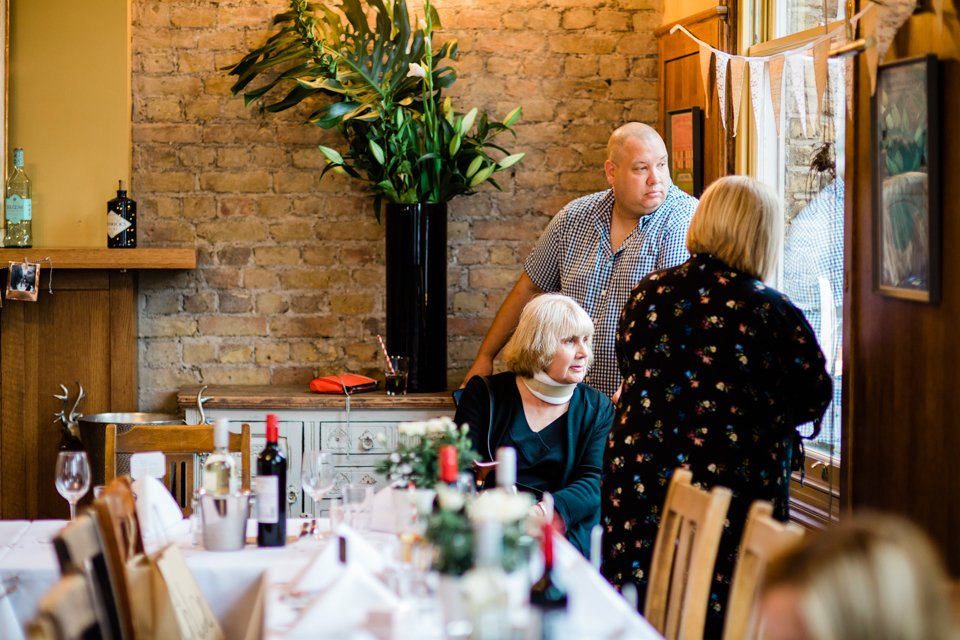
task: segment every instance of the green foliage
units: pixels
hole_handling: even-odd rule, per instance
[[[492,175],[516,165],[524,154],[511,154],[492,140],[501,133],[510,132],[522,113],[519,106],[501,121],[495,121],[475,108],[465,114],[455,110],[449,99],[440,94],[457,80],[455,69],[440,63],[457,58],[457,41],[446,41],[434,52],[432,44],[433,27],[440,27],[439,15],[429,0],[425,0],[423,24],[414,30],[405,0],[342,0],[336,7],[299,0],[290,0],[290,8],[272,20],[279,29],[264,45],[250,52],[227,70],[238,79],[231,88],[234,95],[242,91],[247,105],[258,103],[267,112],[279,112],[306,102],[314,108],[308,117],[310,124],[336,130],[344,137],[345,152],[321,146],[326,162],[322,175],[332,170],[364,181],[374,194],[374,207],[379,219],[381,200],[405,204],[446,202],[458,195],[470,195],[485,181],[500,189]],[[255,79],[262,83],[252,89],[247,89]],[[279,98],[274,90],[286,91]]]
[[[421,423],[405,423],[398,426],[399,440],[397,449],[377,465],[376,471],[385,476],[391,482],[405,487],[411,485],[418,488],[431,489],[440,481],[438,451],[441,446],[454,445],[458,451],[458,461],[460,470],[469,470],[479,455],[473,450],[466,425],[458,427],[448,418],[444,417]]]
[[[434,546],[433,570],[448,575],[462,575],[474,565],[474,531],[473,524],[468,515],[466,502],[457,509],[444,508],[438,499],[427,521],[425,539]],[[536,541],[526,532],[526,524],[524,519],[504,524],[503,537],[502,563],[504,570],[509,572],[525,567]]]

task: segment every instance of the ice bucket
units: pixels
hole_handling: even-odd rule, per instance
[[[202,528],[202,537],[204,548],[213,551],[234,551],[241,550],[245,545],[246,526],[250,508],[250,493],[245,493],[217,496],[201,493],[199,497],[200,521]]]

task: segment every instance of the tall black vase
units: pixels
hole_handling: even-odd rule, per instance
[[[387,347],[391,355],[407,355],[410,359],[408,390],[416,392],[445,391],[447,384],[447,328],[446,324],[447,290],[447,209],[446,204],[419,204],[407,205],[388,203],[386,207],[386,321]]]

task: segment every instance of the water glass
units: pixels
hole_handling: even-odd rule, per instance
[[[58,493],[69,502],[70,510],[71,521],[76,518],[76,503],[89,491],[91,482],[91,472],[87,454],[82,451],[61,451],[58,455],[55,472],[55,482]]]
[[[304,490],[313,500],[313,517],[318,518],[321,499],[335,487],[336,471],[333,456],[329,453],[316,450],[309,450],[305,453],[302,463],[301,483]],[[321,534],[317,529],[317,538]]]
[[[359,530],[365,530],[369,528],[372,508],[374,489],[373,484],[351,483],[344,486],[342,490],[342,497],[344,512],[344,519],[347,525]]]
[[[386,395],[393,396],[406,395],[409,366],[409,358],[405,356],[389,356],[389,366],[385,373],[385,385]]]

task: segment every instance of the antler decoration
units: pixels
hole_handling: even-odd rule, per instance
[[[54,394],[54,398],[60,400],[63,404],[62,408],[59,412],[55,412],[53,415],[65,425],[67,425],[67,408],[69,400],[69,391],[63,384],[59,384],[62,391],[62,395]]]
[[[209,424],[212,422],[207,419],[203,403],[211,399],[211,398],[202,394],[208,388],[205,384],[199,391],[197,395],[197,405],[199,416],[199,420],[198,424],[202,425]]]
[[[85,397],[85,393],[83,388],[81,384],[77,381],[78,391],[79,389],[78,395],[73,407],[70,412],[68,419],[69,419],[70,423],[76,423],[78,419],[82,414],[77,411],[81,401]]]

